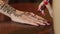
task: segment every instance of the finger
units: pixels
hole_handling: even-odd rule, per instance
[[[46,25],[50,25],[50,23],[47,23],[49,22],[45,20],[44,22]]]

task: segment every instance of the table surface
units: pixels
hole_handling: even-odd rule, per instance
[[[0,22],[0,34],[18,34],[16,33],[21,34],[47,34],[48,32],[48,34],[53,32],[52,29],[52,27],[50,26],[40,26],[36,27],[38,26],[33,26],[22,24],[17,23],[9,21],[7,22]]]

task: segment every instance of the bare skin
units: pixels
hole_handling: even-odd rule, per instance
[[[39,5],[38,10],[41,11],[42,11],[41,8],[44,4],[48,10],[51,17],[53,18],[53,10],[49,2],[49,0],[43,0]],[[47,4],[44,3],[47,2]],[[44,12],[43,11],[43,13],[44,13]]]
[[[28,24],[36,26],[43,25],[47,25],[45,24],[50,25],[50,24],[46,22],[48,21],[40,16],[33,14],[35,13],[29,12],[25,12],[17,10],[5,3],[1,0],[0,1],[0,13],[1,13],[11,18],[11,20],[15,22]]]

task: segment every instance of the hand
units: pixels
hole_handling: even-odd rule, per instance
[[[12,21],[18,22],[19,23],[28,24],[36,26],[43,25],[48,25],[50,24],[46,21],[48,20],[46,20],[40,16],[36,15],[35,14],[31,12],[27,12],[19,11],[17,9],[16,14],[19,15],[19,13],[22,15],[18,16],[13,15],[15,14],[11,14],[11,17]]]

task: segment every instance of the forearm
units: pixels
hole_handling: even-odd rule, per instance
[[[6,14],[9,15],[13,12],[11,11],[14,11],[13,8],[8,5],[2,1],[0,3],[0,11],[1,9],[0,13],[2,13],[6,15]]]
[[[19,14],[24,13],[24,12],[17,10],[14,8],[10,6],[2,1],[0,1],[0,13],[2,13],[8,16],[9,17],[12,15],[10,14],[14,14],[16,16]],[[16,13],[17,13],[17,14],[16,15]]]

